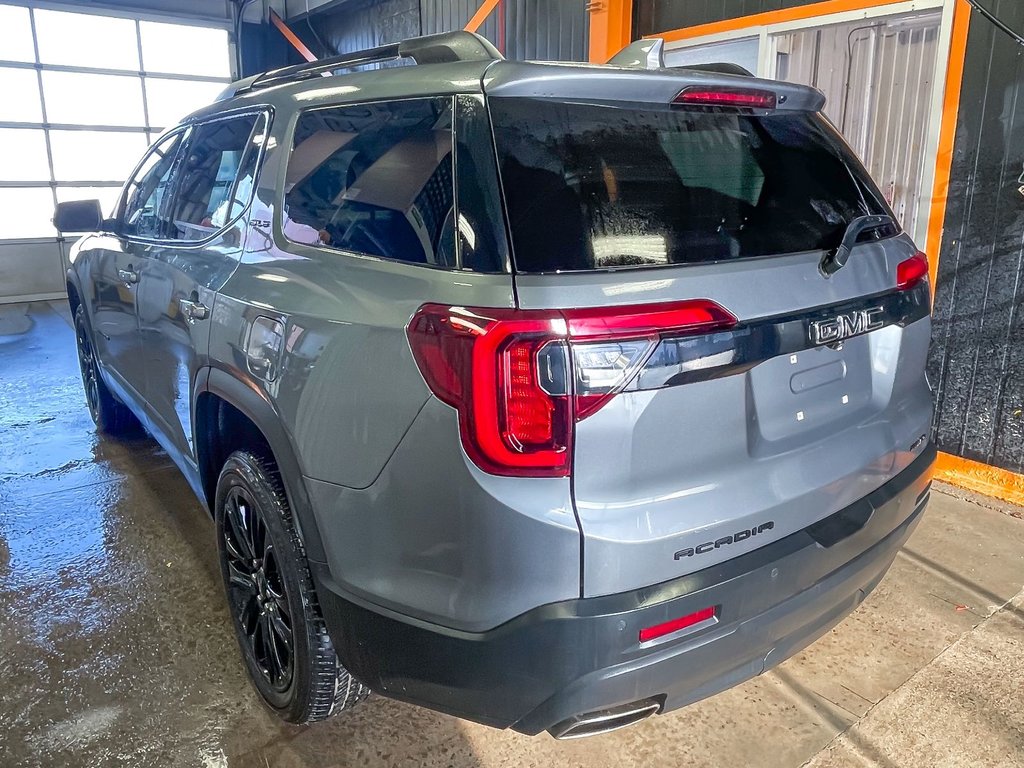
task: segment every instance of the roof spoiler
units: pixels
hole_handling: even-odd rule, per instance
[[[416,64],[446,63],[464,61],[490,61],[503,59],[502,55],[491,43],[481,36],[467,31],[454,31],[409,39],[399,42],[278,69],[241,80],[226,89],[219,97],[218,102],[242,93],[290,82],[296,82],[327,74],[336,70],[406,58],[412,59]]]
[[[629,44],[607,62],[609,65],[637,69],[660,69],[665,67],[664,56],[664,40],[660,38],[644,38]]]
[[[664,39],[655,37],[637,40],[627,46],[609,60],[608,64],[625,68],[653,70],[666,68],[664,53]],[[738,65],[726,62],[717,62],[681,67],[673,67],[673,69],[686,69],[723,74],[738,75],[752,77],[753,73]]]

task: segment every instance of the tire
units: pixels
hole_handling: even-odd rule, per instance
[[[266,705],[284,720],[293,723],[308,723],[322,720],[358,704],[370,694],[369,689],[357,681],[340,663],[323,620],[302,546],[275,465],[251,453],[237,450],[228,457],[218,479],[215,503],[215,521],[222,574],[236,636],[251,681]]]
[[[129,408],[115,398],[106,385],[100,373],[90,330],[83,305],[78,305],[74,318],[78,356],[87,403],[92,419],[100,432],[113,436],[122,436],[138,432],[141,426],[138,420]]]

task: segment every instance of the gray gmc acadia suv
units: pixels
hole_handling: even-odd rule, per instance
[[[506,62],[488,42],[466,32],[422,38],[248,78],[157,140],[126,184],[112,218],[102,219],[96,201],[62,204],[54,219],[61,231],[89,232],[73,249],[67,279],[88,403],[100,431],[116,433],[141,423],[174,459],[214,518],[227,597],[245,664],[262,699],[289,722],[317,721],[376,692],[497,727],[566,738],[603,732],[697,701],[773,667],[837,624],[878,583],[923,514],[936,450],[929,439],[933,401],[924,368],[930,334],[928,266],[856,158],[820,113],[824,97],[808,87],[756,79],[725,65],[673,70],[660,66],[658,41],[633,44],[606,66]],[[417,64],[359,71],[359,66],[393,59]]]

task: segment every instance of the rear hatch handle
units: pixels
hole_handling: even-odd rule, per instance
[[[819,268],[822,275],[827,278],[843,267],[847,262],[851,253],[859,238],[863,232],[887,226],[896,226],[892,217],[888,215],[865,215],[853,219],[848,223],[841,242],[836,250],[825,255],[820,263]]]

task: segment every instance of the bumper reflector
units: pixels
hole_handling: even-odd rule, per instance
[[[690,614],[650,627],[639,630],[639,642],[647,642],[665,636],[715,617],[717,608],[713,605]]]

